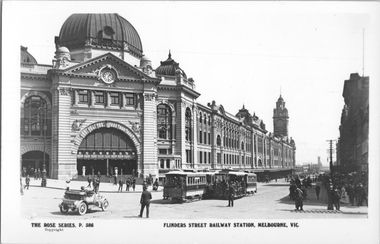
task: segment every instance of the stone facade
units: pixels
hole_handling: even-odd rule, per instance
[[[355,73],[350,75],[350,79],[345,81],[342,95],[344,99],[345,104],[342,110],[340,128],[339,126],[340,133],[340,137],[337,144],[337,165],[334,166],[335,170],[344,173],[356,172],[359,173],[360,177],[368,177],[368,147],[369,125],[369,77],[362,77]]]
[[[223,106],[213,101],[206,105],[196,102],[201,93],[196,91],[194,79],[188,77],[171,56],[156,69],[152,69],[150,61],[145,57],[131,53],[129,59],[127,50],[123,50],[123,57],[117,56],[107,48],[98,47],[95,53],[86,42],[86,47],[75,47],[75,60],[70,58],[74,56],[67,47],[58,47],[52,66],[40,65],[35,62],[21,63],[21,166],[30,170],[41,167],[45,163],[48,170],[48,177],[60,179],[74,178],[99,172],[103,175],[136,173],[142,176],[162,177],[164,173],[174,169],[216,169],[231,168],[249,171],[291,170],[295,165],[295,143],[287,134],[288,115],[286,110],[286,125],[279,134],[268,133],[262,120],[243,107],[235,116],[224,110]],[[45,162],[40,160],[45,151]],[[47,131],[40,129],[46,125]]]

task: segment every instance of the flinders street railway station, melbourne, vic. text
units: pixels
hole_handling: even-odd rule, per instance
[[[195,88],[195,83],[170,55],[154,70],[151,61],[144,55],[140,38],[135,28],[125,19],[117,14],[72,14],[62,25],[59,36],[55,37],[56,51],[52,65],[38,64],[35,58],[28,52],[26,47],[21,47],[21,136],[20,167],[31,174],[37,169],[42,170],[45,164],[47,176],[54,179],[76,178],[80,175],[97,174],[107,175],[113,174],[116,166],[119,174],[130,174],[134,172],[140,176],[151,175],[155,177],[163,177],[166,172],[178,169],[216,170],[226,168],[255,172],[259,178],[264,176],[279,177],[291,174],[295,164],[295,143],[288,133],[289,114],[281,94],[273,111],[273,134],[267,131],[263,122],[258,116],[250,114],[244,106],[234,115],[224,110],[223,106],[213,101],[206,105],[196,102],[200,94]]]

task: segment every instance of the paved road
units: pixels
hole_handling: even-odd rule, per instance
[[[294,202],[289,199],[288,194],[288,183],[281,181],[265,184],[260,182],[258,192],[253,196],[241,198],[235,200],[235,206],[231,208],[226,207],[228,200],[204,200],[181,204],[172,202],[168,200],[162,200],[162,191],[156,192],[152,192],[153,199],[150,209],[150,218],[153,219],[304,219],[339,218],[367,218],[368,211],[367,207],[353,207],[342,204],[341,211],[329,211],[328,212],[323,193],[319,201],[315,199],[314,189],[309,189],[309,199],[304,202],[304,211],[294,211]],[[27,189],[21,199],[21,209],[22,217],[32,219],[48,218],[61,219],[84,219],[88,220],[95,219],[141,219],[136,216],[139,214],[140,206],[139,201],[141,192],[118,193],[109,191],[101,192],[101,194],[108,198],[110,205],[108,211],[104,212],[99,208],[93,207],[85,216],[80,216],[75,212],[70,211],[65,215],[61,214],[59,210],[58,205],[64,193],[64,189],[52,188],[44,188],[36,186]]]

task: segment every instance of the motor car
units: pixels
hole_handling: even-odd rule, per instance
[[[85,215],[91,205],[99,207],[104,211],[108,210],[109,205],[109,201],[105,198],[107,197],[102,196],[98,193],[96,193],[92,190],[83,189],[79,190],[66,190],[62,200],[59,204],[60,211],[64,214],[68,212],[69,210],[76,211],[81,215]]]

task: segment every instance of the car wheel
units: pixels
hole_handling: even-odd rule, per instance
[[[80,215],[84,215],[87,211],[87,204],[85,202],[81,202],[78,207],[78,212]]]
[[[62,204],[61,206],[60,204],[60,212],[63,214],[68,212],[69,208],[66,206]]]
[[[108,200],[104,200],[101,206],[102,210],[105,211],[108,209],[109,205],[109,204]]]

